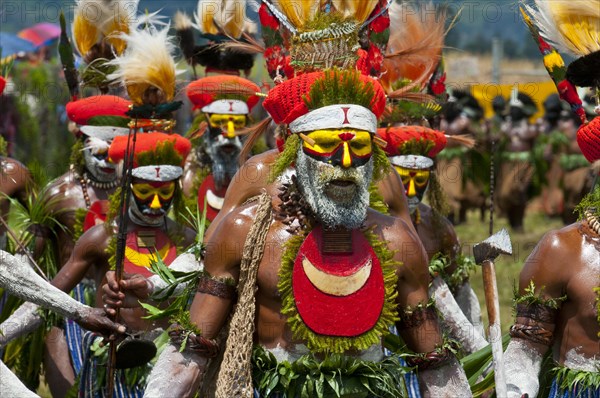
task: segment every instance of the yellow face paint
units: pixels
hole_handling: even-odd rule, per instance
[[[211,114],[208,119],[209,125],[213,128],[221,128],[226,134],[227,138],[235,138],[235,131],[246,127],[247,119],[246,115],[217,114]]]
[[[355,129],[327,129],[323,130],[317,130],[306,134],[312,141],[313,146],[307,142],[303,142],[303,149],[306,154],[318,160],[334,165],[339,165],[345,167],[357,167],[366,163],[370,158],[372,154],[372,137],[369,132]]]
[[[143,183],[136,183],[131,185],[132,191],[135,196],[139,199],[143,201],[147,200],[152,197],[153,202],[159,198],[165,200],[171,199],[174,193],[175,189],[175,181],[170,181],[168,182],[155,184]]]
[[[397,171],[401,178],[406,191],[407,197],[417,197],[421,200],[425,192],[429,182],[430,176],[430,170],[410,169],[398,166],[395,166],[396,171]]]

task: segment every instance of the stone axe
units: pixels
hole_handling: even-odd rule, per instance
[[[501,254],[512,255],[512,246],[507,229],[503,229],[482,242],[473,246],[473,253],[477,264],[482,266],[482,270],[484,286],[485,298],[489,322],[488,332],[491,343],[495,374],[496,396],[500,398],[505,398],[507,395],[506,381],[502,362],[503,350],[500,324],[499,301],[494,261]]]

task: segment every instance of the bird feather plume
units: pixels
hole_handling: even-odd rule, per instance
[[[352,19],[361,24],[366,21],[373,11],[379,2],[379,0],[333,0],[332,3],[336,10],[342,13],[345,18]]]
[[[380,81],[387,93],[391,93],[395,82],[405,79],[412,81],[411,85],[400,90],[397,95],[415,88],[422,88],[429,80],[441,59],[445,36],[447,32],[445,26],[446,14],[444,9],[439,9],[437,13],[423,12],[407,4],[393,3],[390,8],[390,34],[383,67],[384,73]],[[422,6],[429,10],[434,6],[430,3]]]
[[[239,38],[247,27],[249,22],[246,17],[246,0],[200,0],[194,17],[196,22],[195,27],[203,33],[216,35],[221,34],[235,38]]]
[[[168,36],[169,24],[161,30],[154,28],[136,31],[132,31],[128,34],[120,35],[127,44],[127,50],[120,56],[109,62],[117,66],[117,70],[107,77],[112,80],[119,80],[125,86],[132,101],[135,105],[142,105],[144,92],[151,87],[159,89],[164,95],[165,101],[172,101],[175,94],[176,76],[184,71],[177,70],[173,57],[175,46],[173,38]]]
[[[290,23],[299,30],[302,30],[306,24],[314,19],[318,12],[326,2],[325,0],[273,0],[272,3],[281,13],[285,15]]]
[[[600,0],[535,0],[535,8],[529,5],[523,5],[538,27],[543,38],[549,41],[560,52],[566,52],[577,57],[581,57],[600,50]]]
[[[94,137],[88,137],[87,141],[86,139],[86,144],[81,151],[86,150],[91,150],[92,154],[98,154],[107,151],[110,145],[107,141]]]
[[[128,34],[133,27],[135,22],[139,0],[117,0],[112,2],[111,12],[110,16],[105,22],[102,27],[102,33],[106,36],[108,41],[114,49],[116,54],[118,55],[122,54],[126,47],[125,41],[121,38],[121,34]]]
[[[101,31],[101,27],[105,22],[110,12],[110,5],[102,0],[77,0],[74,12],[74,18],[72,26],[72,33],[76,48],[82,56],[88,53],[91,49],[102,37]]]

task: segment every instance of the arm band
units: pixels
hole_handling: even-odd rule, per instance
[[[179,347],[185,342],[185,350],[188,350],[206,358],[213,358],[217,356],[219,349],[218,343],[214,340],[205,338],[190,331],[187,331],[178,324],[174,324],[168,332],[172,343]]]
[[[199,279],[197,290],[198,293],[202,293],[218,297],[223,299],[227,299],[232,300],[236,298],[236,287],[226,283],[226,282],[216,279],[212,278],[207,275],[202,275]]]
[[[510,328],[510,333],[511,337],[525,339],[530,341],[548,346],[552,345],[556,317],[558,313],[558,309],[551,308],[543,304],[537,303],[531,304],[518,304],[516,312],[517,322]]]
[[[435,311],[431,306],[426,308],[418,308],[414,310],[408,311],[401,311],[400,316],[399,327],[402,329],[406,329],[415,328],[420,326],[424,323],[429,320],[433,320],[437,319],[437,315]]]

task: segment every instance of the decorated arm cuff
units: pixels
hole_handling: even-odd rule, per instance
[[[559,310],[540,303],[535,303],[531,304],[518,304],[516,311],[517,322],[511,327],[510,332],[511,337],[525,339],[530,341],[548,346],[552,344],[556,318]]]
[[[406,358],[407,364],[412,367],[416,367],[420,370],[434,369],[444,365],[448,363],[454,356],[452,350],[448,346],[444,346],[432,351],[427,353],[417,354]]]
[[[425,306],[419,306],[415,309],[405,309],[400,312],[400,320],[397,326],[401,329],[408,329],[420,327],[422,325],[427,321],[437,319],[437,314],[433,306],[429,304]]]
[[[229,300],[234,300],[237,295],[236,288],[233,283],[233,280],[229,279],[223,280],[214,278],[207,274],[205,274],[200,276],[198,283],[197,292],[202,293]]]

